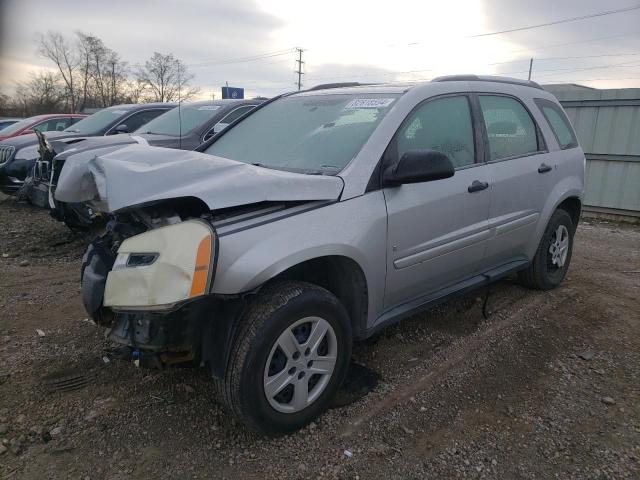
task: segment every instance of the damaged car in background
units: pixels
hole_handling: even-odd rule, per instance
[[[97,155],[113,151],[124,146],[137,143],[147,145],[185,150],[192,150],[241,117],[249,112],[263,101],[259,99],[247,100],[225,100],[197,101],[183,104],[162,114],[144,125],[130,135],[120,135],[104,137],[83,138],[81,143],[78,138],[66,139],[49,139],[45,136],[40,136],[40,157],[35,164],[30,185],[25,194],[33,204],[50,209],[54,218],[63,222],[73,229],[86,230],[102,223],[105,218],[103,212],[94,210],[84,203],[68,203],[56,201],[54,195],[58,179],[65,164],[69,163],[74,175],[81,181],[87,162]]]
[[[85,202],[112,215],[105,232],[88,247],[82,262],[82,299],[95,322],[107,328],[108,336],[144,365],[157,366],[187,362],[208,367],[220,402],[248,427],[271,436],[303,427],[325,410],[346,375],[353,341],[365,339],[387,326],[436,303],[517,272],[523,284],[546,291],[560,285],[567,272],[583,194],[585,157],[557,100],[533,82],[498,77],[454,76],[414,85],[372,85],[301,91],[268,101],[191,153],[134,144],[90,159],[80,180],[62,170],[54,197],[62,202]]]
[[[83,141],[88,137],[113,135],[131,132],[163,113],[178,105],[173,103],[150,103],[148,104],[129,104],[119,105],[103,109],[95,113],[72,124],[63,130],[46,132],[47,139],[67,139],[68,143],[78,143]],[[0,191],[8,195],[17,195],[22,190],[25,180],[30,176],[39,154],[38,129],[35,133],[9,138],[0,143]]]

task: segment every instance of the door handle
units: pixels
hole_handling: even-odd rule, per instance
[[[485,189],[489,186],[488,182],[483,182],[476,180],[474,180],[470,186],[468,188],[468,192],[471,193],[484,190]]]
[[[544,173],[548,172],[552,170],[552,167],[543,163],[539,166],[538,171],[538,173]]]

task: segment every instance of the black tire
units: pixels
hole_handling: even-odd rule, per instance
[[[242,313],[238,330],[234,340],[224,379],[214,379],[218,398],[235,417],[251,429],[269,436],[275,436],[294,431],[308,424],[328,407],[346,375],[350,360],[352,344],[351,328],[348,315],[344,307],[332,293],[313,284],[295,281],[287,281],[265,286]],[[273,346],[282,333],[297,321],[307,317],[320,317],[329,323],[335,334],[337,351],[335,366],[324,389],[315,401],[302,410],[291,413],[283,413],[272,407],[265,393],[264,382],[265,367]]]
[[[571,259],[575,229],[570,215],[565,210],[559,209],[554,212],[549,221],[541,240],[533,260],[527,269],[519,272],[518,276],[521,283],[527,287],[542,290],[548,290],[553,289],[560,285],[566,275]],[[562,267],[553,264],[551,260],[552,255],[549,251],[552,242],[554,241],[557,230],[562,224],[568,232],[568,249],[566,259]]]

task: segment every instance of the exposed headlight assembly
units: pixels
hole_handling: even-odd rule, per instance
[[[120,309],[161,309],[170,307],[178,302],[203,295],[208,293],[213,273],[215,242],[213,230],[206,222],[199,220],[189,220],[184,222],[152,230],[126,239],[120,246],[114,265],[107,277],[104,298],[104,306]]]

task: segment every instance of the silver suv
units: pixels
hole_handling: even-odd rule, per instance
[[[454,76],[414,85],[382,85],[316,89],[284,95],[267,102],[192,153],[139,145],[97,155],[68,157],[55,194],[60,201],[86,202],[113,215],[106,232],[89,246],[83,261],[82,288],[84,304],[97,323],[108,327],[109,339],[124,345],[143,366],[189,362],[209,368],[222,403],[247,426],[271,436],[300,428],[326,409],[347,373],[352,343],[433,304],[516,272],[524,284],[547,291],[561,284],[570,263],[574,233],[580,217],[585,160],[573,130],[557,100],[533,82],[505,78]]]

